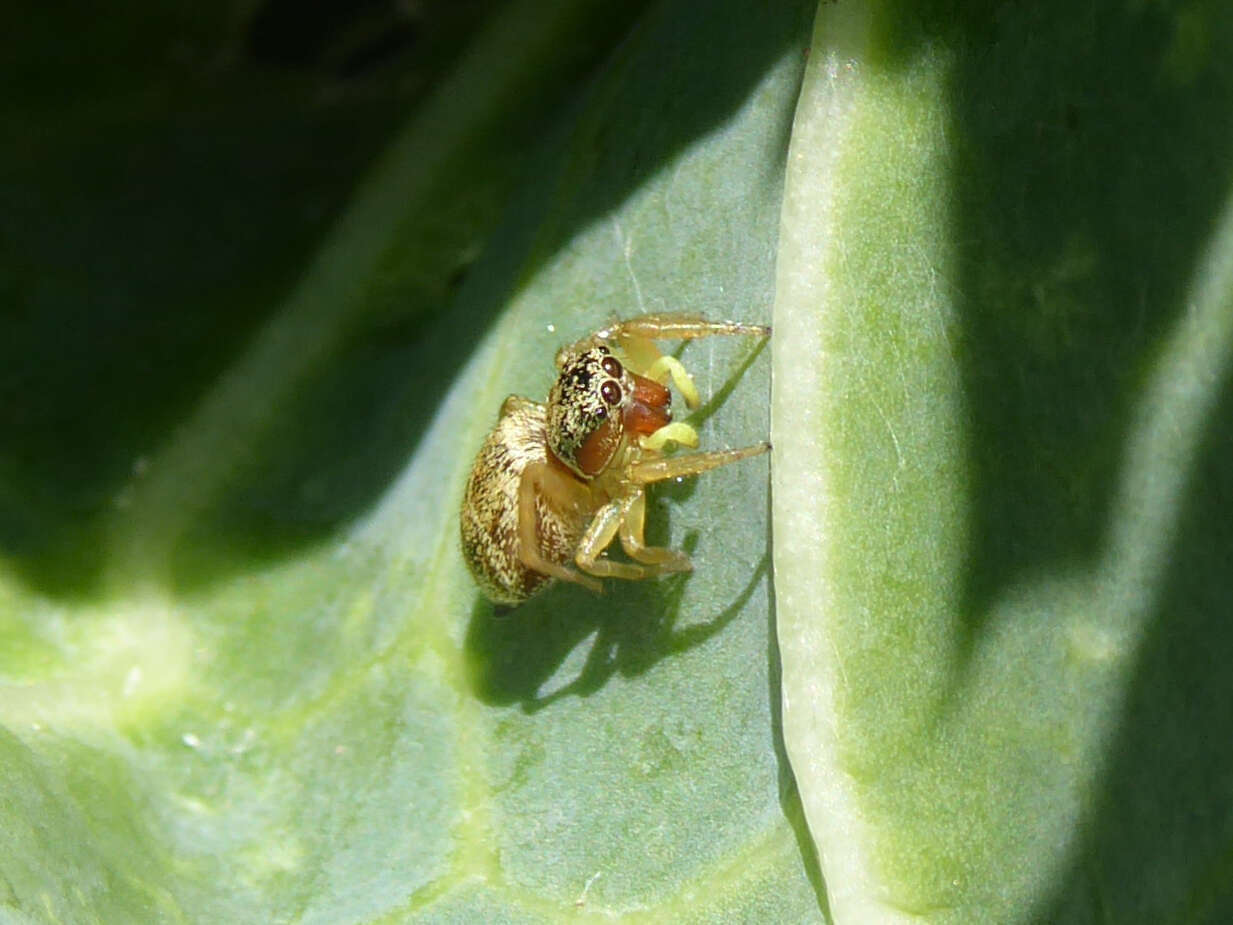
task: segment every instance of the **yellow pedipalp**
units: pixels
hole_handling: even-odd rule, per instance
[[[657,451],[661,451],[669,441],[693,448],[699,446],[699,438],[695,428],[683,422],[672,422],[660,428],[650,435],[641,438],[640,445],[645,449]]]
[[[661,384],[666,384],[670,376],[685,401],[688,408],[692,409],[697,408],[700,403],[700,395],[691,377],[680,362],[674,357],[667,355],[661,355],[648,369],[645,376]]]

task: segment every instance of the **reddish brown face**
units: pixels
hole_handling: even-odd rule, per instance
[[[596,475],[606,466],[615,453],[625,432],[648,436],[671,421],[670,394],[666,388],[653,381],[626,371],[633,384],[619,414],[611,416],[582,443],[576,454],[578,468],[588,476]]]
[[[549,446],[556,459],[585,479],[594,478],[604,471],[616,457],[627,434],[634,436],[652,434],[671,421],[670,394],[666,388],[625,368],[606,346],[599,345],[567,359],[549,397],[547,417]]]

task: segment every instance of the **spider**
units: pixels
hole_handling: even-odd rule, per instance
[[[616,323],[558,351],[554,362],[560,373],[544,405],[512,394],[503,403],[497,423],[478,453],[465,489],[460,518],[463,556],[480,590],[495,603],[510,605],[524,601],[558,578],[601,592],[600,577],[636,580],[692,570],[690,558],[682,551],[645,545],[644,534],[647,484],[698,474],[768,451],[769,443],[668,458],[664,452],[670,443],[698,447],[698,433],[686,423],[672,421],[668,383],[671,379],[691,409],[699,406],[699,393],[680,361],[657,350],[653,340],[686,340],[718,335],[769,336],[770,328],[680,314],[656,314]],[[615,561],[602,554],[617,537],[630,562]]]

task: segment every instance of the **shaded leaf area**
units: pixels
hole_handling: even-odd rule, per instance
[[[972,531],[965,612],[972,618],[1016,577],[1078,567],[1097,569],[1118,541],[1117,517],[1150,516],[1136,540],[1145,553],[1165,534],[1161,563],[1133,556],[1143,567],[1141,601],[1118,606],[1137,613],[1126,655],[1114,736],[1102,744],[1067,881],[1058,880],[1059,908],[1039,907],[1045,921],[1224,921],[1233,914],[1228,857],[1233,844],[1232,745],[1217,731],[1233,690],[1225,665],[1233,653],[1233,541],[1228,446],[1230,380],[1227,360],[1207,358],[1210,350],[1229,355],[1229,326],[1207,324],[1194,349],[1168,370],[1158,364],[1190,314],[1233,311],[1226,292],[1204,306],[1204,289],[1228,285],[1229,238],[1222,234],[1233,186],[1233,28],[1215,3],[1098,7],[1076,24],[1064,3],[1002,16],[972,31],[1009,52],[1015,33],[1029,39],[994,65],[983,55],[963,55],[952,86],[957,122],[974,144],[958,151],[955,183],[961,239],[983,243],[960,247],[965,338],[971,338],[963,382],[971,411]],[[1203,392],[1197,433],[1191,433],[1184,399],[1157,410],[1172,433],[1152,448],[1148,477],[1124,497],[1136,434],[1161,373],[1169,390]],[[1156,507],[1150,495],[1171,481],[1179,488],[1176,507]],[[991,81],[1012,91],[995,106],[986,95]],[[976,639],[989,630],[979,619],[970,627]],[[1117,628],[1125,614],[1105,621]]]
[[[1229,876],[1233,828],[1233,801],[1227,793],[1233,758],[1225,717],[1233,691],[1227,668],[1233,645],[1228,639],[1228,618],[1233,609],[1233,552],[1227,515],[1233,502],[1233,484],[1228,463],[1233,446],[1233,391],[1225,382],[1191,474],[1192,488],[1178,519],[1174,554],[1162,578],[1156,613],[1140,644],[1141,656],[1125,696],[1120,728],[1108,748],[1108,765],[1080,837],[1081,854],[1041,914],[1042,920],[1064,922],[1177,920],[1191,922],[1223,922],[1233,914],[1233,890]]]
[[[64,552],[8,551],[0,584],[0,765],[0,905],[16,921],[610,921],[825,921],[825,912],[796,790],[777,735],[766,457],[654,494],[649,538],[692,551],[696,573],[634,586],[615,583],[600,597],[561,587],[500,618],[478,597],[457,550],[457,509],[471,459],[509,391],[542,398],[551,382],[554,349],[620,315],[678,309],[748,320],[766,319],[771,304],[785,154],[812,8],[783,3],[750,22],[741,3],[618,5],[523,0],[492,15],[363,175],[344,186],[312,238],[268,265],[232,322],[223,311],[211,360],[159,361],[163,384],[110,454],[122,461],[146,438],[136,472],[100,476],[91,491],[120,500],[85,529],[44,508],[6,474],[3,490],[59,530]],[[694,420],[707,447],[765,439],[770,352],[728,339],[689,344],[679,352],[709,400]],[[204,307],[220,296],[202,273],[182,283]],[[91,574],[69,587],[57,576],[66,562],[89,564]],[[346,53],[310,55],[337,77]]]
[[[1233,98],[1233,73],[1222,53],[1233,45],[1233,31],[1210,3],[1157,4],[1125,12],[1112,3],[1076,20],[1062,3],[978,13],[958,29],[949,7],[925,27],[957,51],[948,94],[953,102],[957,295],[962,316],[962,383],[971,419],[972,558],[967,565],[965,613],[979,615],[1009,582],[1060,563],[1093,564],[1106,544],[1125,455],[1125,443],[1155,355],[1195,301],[1195,275],[1226,205],[1233,169],[1233,137],[1221,106]],[[1005,88],[995,100],[989,86]]]
[[[456,57],[464,22],[432,30],[381,69],[353,69],[347,76],[314,61],[272,68],[276,56],[248,46],[268,16],[252,21],[245,5],[136,4],[78,11],[71,25],[45,4],[7,11],[17,22],[4,31],[5,141],[0,159],[0,298],[4,304],[0,359],[0,426],[7,435],[0,456],[0,546],[8,561],[49,594],[85,593],[96,583],[101,563],[100,521],[128,502],[123,489],[277,305],[376,153],[405,118],[429,78]],[[484,210],[471,202],[441,217],[455,238],[468,234]]]
[[[418,446],[449,385],[506,298],[592,224],[608,221],[622,201],[677,159],[693,141],[720,126],[782,49],[779,43],[717,30],[689,40],[676,27],[656,27],[676,14],[653,8],[639,27],[648,47],[638,60],[615,58],[610,77],[582,109],[575,103],[565,121],[552,125],[505,115],[486,131],[496,153],[504,157],[512,146],[530,146],[535,135],[547,133],[531,171],[552,179],[513,205],[526,232],[517,249],[490,257],[491,269],[449,313],[431,314],[406,295],[415,273],[462,282],[460,261],[475,256],[468,240],[457,242],[456,253],[441,254],[440,240],[452,241],[449,218],[483,216],[488,190],[476,186],[474,167],[448,165],[434,187],[435,198],[408,215],[409,229],[400,229],[368,285],[356,293],[346,336],[330,347],[330,356],[306,370],[286,413],[255,435],[262,443],[251,465],[238,472],[227,502],[196,524],[177,578],[190,584],[230,568],[228,558],[240,551],[241,562],[285,548],[295,549],[364,509]],[[669,242],[656,258],[656,272],[707,273],[709,269]],[[725,61],[726,78],[700,97],[689,93],[706,80],[714,62],[684,50],[698,46],[707,34],[715,61]],[[594,307],[601,317],[628,311],[628,299],[614,302],[598,291],[574,296],[575,308]],[[662,297],[652,308],[711,309],[712,301],[697,306]],[[676,69],[656,66],[659,60],[679,61]],[[635,8],[624,4],[622,17],[631,18]]]
[[[784,636],[785,734],[820,851],[836,917],[945,921],[1224,921],[1233,910],[1228,878],[1231,749],[1217,730],[1232,690],[1223,666],[1233,645],[1227,448],[1233,242],[1230,207],[1233,31],[1210,3],[1001,7],[885,4],[864,16],[832,9],[820,21],[794,151],[811,164],[787,180],[795,246],[775,324],[825,357],[814,379],[777,364],[776,380],[815,415],[797,445],[774,423],[778,477],[825,486],[798,517],[792,492],[776,510],[776,577]],[[827,290],[792,283],[790,273],[816,269]],[[814,462],[793,468],[790,454],[808,445]],[[817,221],[803,213],[810,198],[824,205]]]

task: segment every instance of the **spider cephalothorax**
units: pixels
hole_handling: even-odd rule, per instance
[[[558,460],[584,479],[593,478],[609,467],[627,433],[649,435],[671,422],[670,395],[665,386],[627,370],[606,345],[597,345],[575,353],[564,353],[560,358],[561,370],[547,400],[547,422],[549,447]]]

